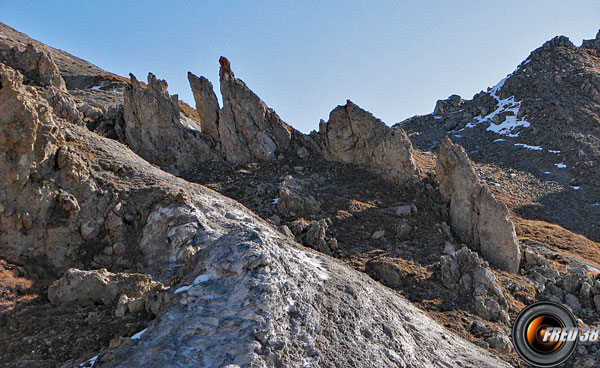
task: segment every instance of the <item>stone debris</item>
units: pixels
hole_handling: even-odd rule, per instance
[[[478,254],[465,247],[449,255],[442,255],[440,262],[440,268],[442,284],[447,288],[452,290],[456,290],[463,295],[467,295],[473,299],[473,307],[476,314],[485,319],[491,321],[499,321],[503,323],[509,323],[510,319],[508,313],[508,302],[493,273],[486,262],[480,259]]]
[[[320,211],[320,203],[309,193],[306,185],[303,180],[295,178],[291,176],[287,176],[279,186],[279,199],[276,206],[277,210],[281,213],[293,217],[299,215],[317,215]]]

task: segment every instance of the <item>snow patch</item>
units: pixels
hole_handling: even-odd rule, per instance
[[[523,147],[529,150],[534,150],[536,151],[543,150],[543,148],[539,146],[533,146],[525,144],[520,143],[516,143],[515,146],[518,146]]]
[[[554,164],[555,166],[562,169],[562,168],[566,168],[567,166],[563,163],[562,162],[560,163]]]
[[[173,294],[177,294],[183,292],[189,291],[189,289],[201,283],[202,283],[206,282],[210,280],[210,276],[207,274],[202,274],[197,277],[196,277],[191,285],[184,286],[177,289]]]
[[[512,74],[510,74],[494,86],[488,92],[497,102],[498,106],[496,110],[483,117],[476,117],[475,122],[467,124],[465,128],[472,128],[481,123],[485,122],[489,122],[489,126],[486,130],[502,135],[505,135],[509,137],[517,137],[520,133],[514,131],[518,128],[528,128],[531,124],[521,117],[521,119],[517,118],[521,103],[520,101],[515,101],[513,96],[501,100],[497,95],[497,93],[504,84],[505,82]],[[503,123],[496,124],[492,120],[494,117],[501,114],[509,114],[505,116]]]
[[[548,150],[548,152],[555,154],[558,154],[562,151],[558,150]]]
[[[98,355],[91,358],[87,361],[79,365],[81,366],[78,367],[85,367],[87,368],[94,367],[95,364],[99,356]]]
[[[130,339],[132,340],[136,340],[140,339],[143,334],[147,331],[147,328],[146,328],[132,336]]]
[[[492,142],[504,142],[507,140],[500,138],[498,139],[496,139]]]
[[[574,190],[579,190],[580,188],[580,186],[572,186],[570,187]]]
[[[278,203],[280,199],[278,198],[274,198],[272,202],[272,204],[277,204]]]
[[[551,174],[551,172],[547,171],[546,171],[543,173],[547,175]]]

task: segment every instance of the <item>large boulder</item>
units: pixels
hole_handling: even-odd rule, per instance
[[[507,207],[493,197],[487,186],[481,183],[465,151],[461,146],[453,144],[447,137],[441,145],[436,167],[436,171],[440,192],[449,202],[450,209],[449,213],[452,227],[462,241],[480,251],[483,257],[495,266],[513,273],[518,273],[521,256],[519,245],[513,224],[510,220]]]
[[[107,305],[115,305],[121,295],[133,298],[140,297],[154,286],[151,275],[132,273],[113,273],[109,272],[105,269],[87,271],[76,269],[69,269],[61,278],[53,283],[48,289],[48,298],[52,303],[69,305],[73,304],[92,305],[95,303],[101,303]]]
[[[199,161],[212,160],[218,157],[215,142],[209,136],[202,133],[196,123],[186,123],[192,119],[182,119],[177,96],[171,96],[168,92],[168,87],[166,81],[157,79],[153,74],[149,73],[147,86],[140,83],[134,76],[130,74],[130,83],[125,90],[123,113],[126,141],[133,151],[148,161],[159,166],[167,171],[178,175],[190,169]]]
[[[370,113],[348,100],[346,105],[336,107],[330,114],[328,122],[321,121],[319,129],[319,135],[321,139],[325,156],[332,160],[355,164],[380,170],[395,182],[403,182],[410,178],[418,172],[417,166],[412,158],[412,145],[409,138],[401,127],[390,128]]]

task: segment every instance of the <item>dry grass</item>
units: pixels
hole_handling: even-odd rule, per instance
[[[600,266],[600,244],[589,239],[583,236],[572,232],[558,225],[538,220],[529,220],[513,215],[511,219],[515,225],[516,233],[520,239],[528,239],[542,243],[560,252],[586,261]]]
[[[183,101],[179,100],[179,106],[182,113],[186,116],[199,122],[201,121],[200,117],[197,111],[194,109],[189,105]]]

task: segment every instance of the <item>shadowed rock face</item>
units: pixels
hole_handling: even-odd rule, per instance
[[[157,316],[140,339],[100,353],[99,363],[105,366],[178,366],[184,365],[221,366],[232,363],[242,366],[309,365],[338,366],[399,366],[456,365],[486,367],[502,367],[507,365],[483,350],[451,334],[394,292],[331,258],[302,248],[239,204],[199,185],[191,184],[153,167],[122,144],[102,137],[53,115],[46,101],[33,88],[25,86],[19,73],[0,64],[0,144],[6,148],[0,161],[1,213],[0,249],[4,255],[16,260],[39,258],[61,270],[71,267],[88,268],[105,264],[110,270],[141,270],[159,280],[168,282],[178,275],[190,286],[175,290],[161,290],[161,307],[154,309]],[[132,293],[138,295],[148,289],[149,277],[141,276],[141,289]],[[166,90],[151,81],[148,93]],[[96,297],[83,293],[85,303]],[[116,295],[100,302],[114,303]]]
[[[391,128],[368,112],[348,100],[346,105],[336,107],[330,114],[328,122],[320,121],[319,134],[324,146],[324,154],[332,160],[356,164],[381,170],[387,176],[391,178],[396,182],[402,182],[415,175],[418,171],[412,156],[412,144],[403,129],[399,127]]]
[[[127,142],[134,152],[149,161],[174,174],[179,174],[191,168],[198,161],[217,159],[215,144],[210,137],[203,134],[192,125],[184,125],[180,117],[180,110],[177,96],[169,95],[166,82],[158,79],[150,72],[147,87],[141,85],[133,75],[131,75],[131,84],[125,89],[123,114],[125,125],[125,133]]]
[[[520,261],[520,248],[515,232],[513,223],[509,220],[507,207],[492,196],[487,186],[481,184],[472,164],[463,148],[452,143],[449,139],[445,139],[442,144],[436,166],[436,172],[439,183],[440,193],[450,201],[450,217],[453,230],[458,234],[462,241],[479,250],[485,259],[495,266],[513,273],[518,272]]]

